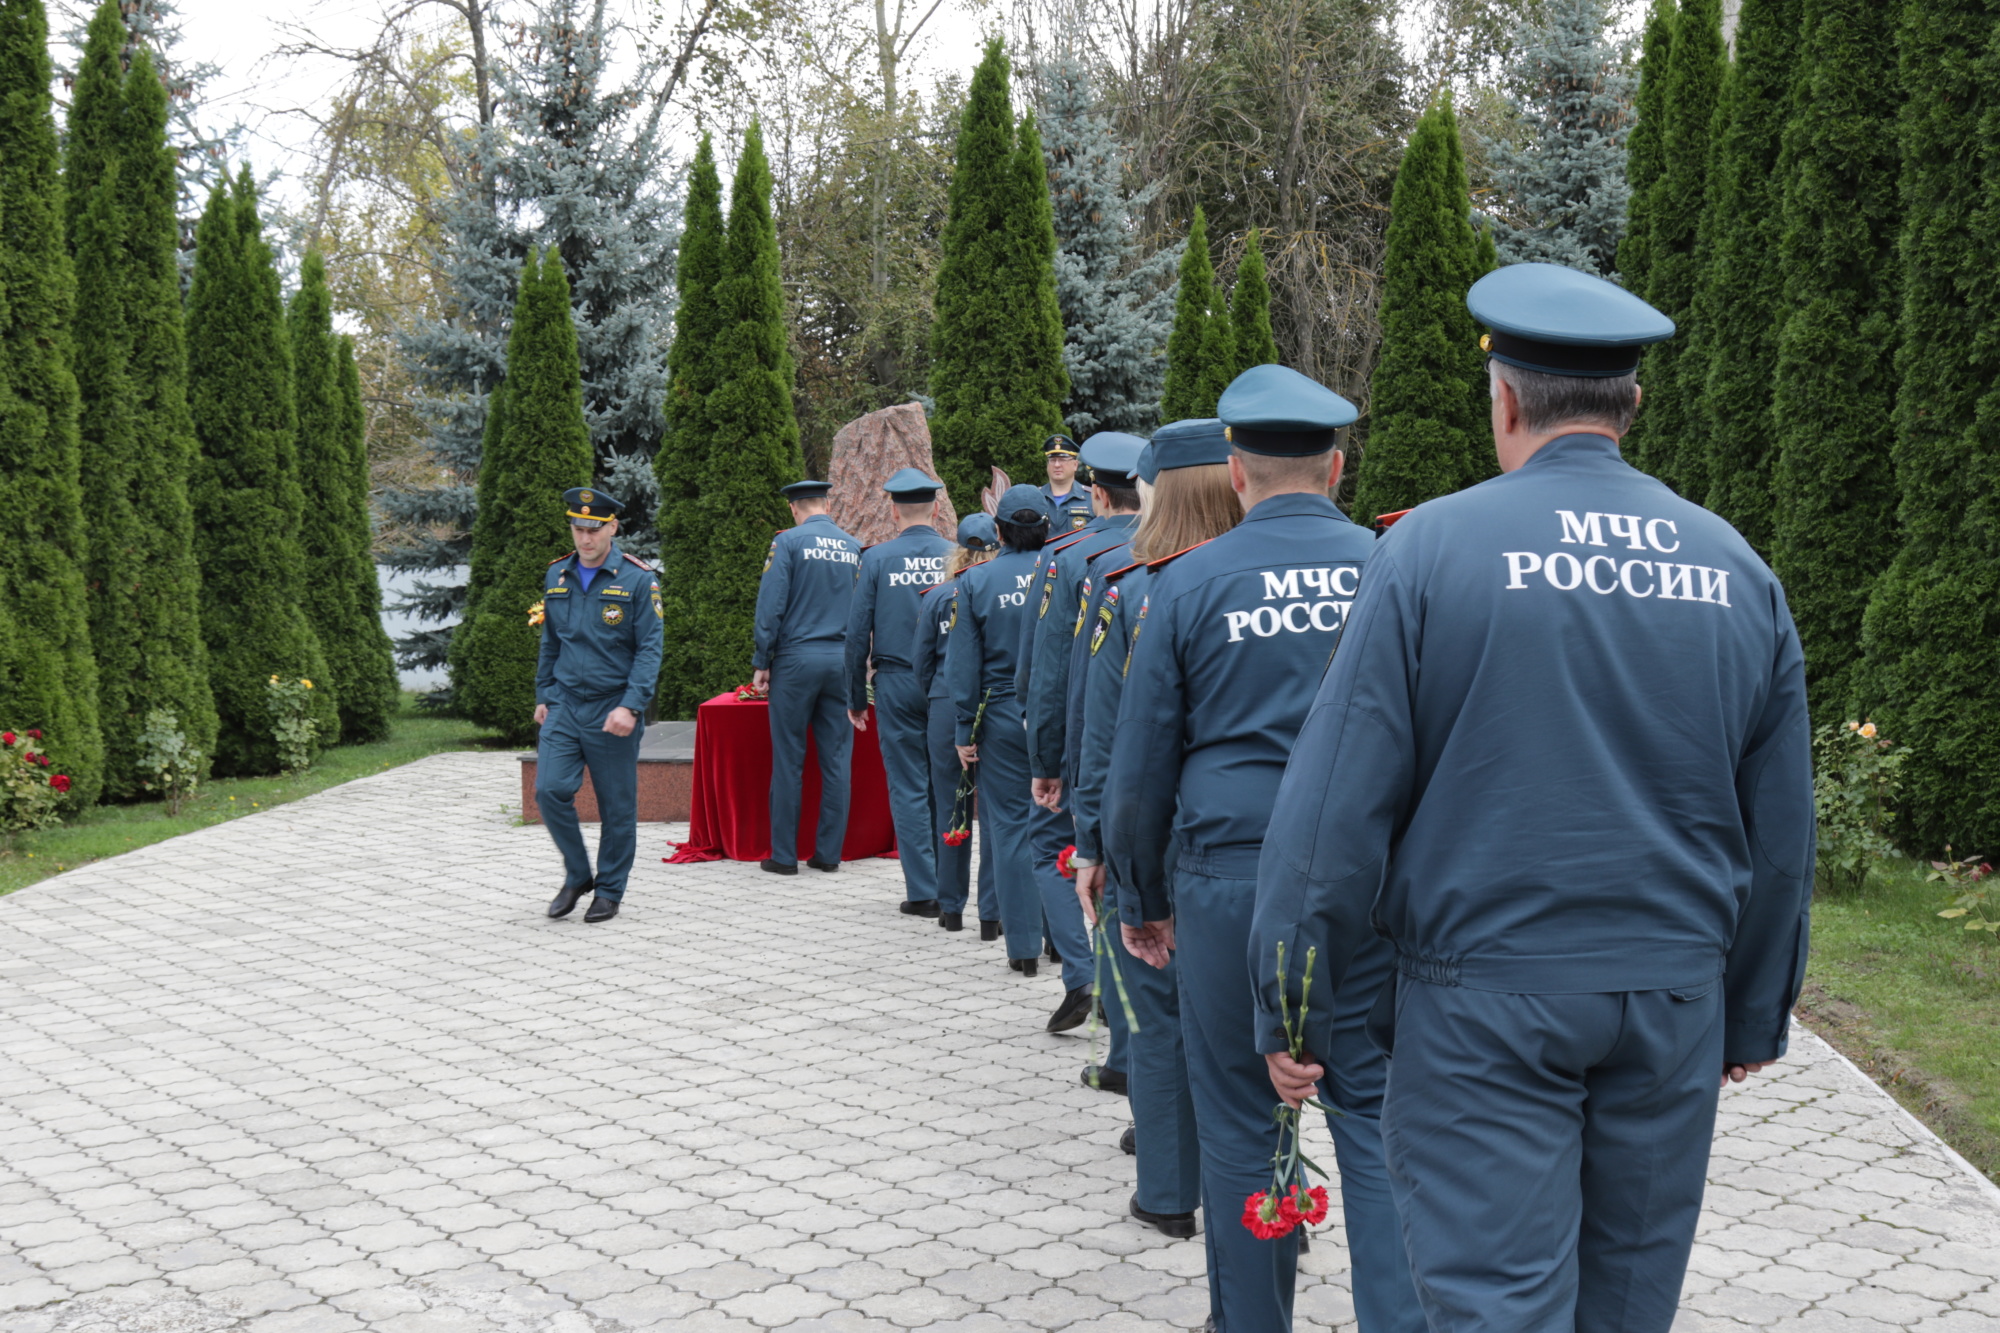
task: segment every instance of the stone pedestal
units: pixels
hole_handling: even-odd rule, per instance
[[[843,426],[834,438],[829,469],[833,521],[867,547],[892,539],[900,529],[892,504],[881,488],[887,478],[903,467],[913,467],[936,478],[930,438],[922,407],[910,402],[870,413]],[[958,518],[947,492],[939,491],[930,521],[948,540],[955,534]]]

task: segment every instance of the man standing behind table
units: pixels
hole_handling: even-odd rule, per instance
[[[797,526],[776,535],[763,572],[756,606],[753,684],[768,688],[773,761],[770,795],[771,856],[760,863],[763,871],[795,875],[806,737],[809,729],[820,761],[821,795],[815,850],[807,864],[824,872],[838,871],[849,811],[852,729],[844,715],[843,648],[846,625],[861,557],[859,542],[836,526],[829,515],[831,483],[807,479],[782,488]]]
[[[551,563],[545,575],[542,634],[537,666],[535,722],[539,725],[536,800],[545,824],[565,863],[565,883],[547,909],[551,918],[568,916],[584,892],[595,892],[584,921],[595,924],[616,917],[635,855],[637,825],[637,756],[644,731],[644,716],[656,687],[663,647],[663,615],[657,578],[648,565],[620,551],[615,543],[621,503],[595,488],[573,488],[562,495],[576,551]],[[588,768],[601,818],[597,868],[593,873],[574,802]]]
[[[1628,292],[1572,269],[1522,263],[1474,284],[1467,305],[1484,325],[1500,477],[1417,507],[1383,537],[1278,796],[1260,872],[1253,953],[1320,951],[1312,1013],[1341,981],[1357,943],[1387,937],[1398,969],[1369,1026],[1392,1058],[1383,1135],[1412,1266],[1431,1329],[1663,1333],[1673,1324],[1702,1195],[1719,1085],[1781,1056],[1805,961],[1815,827],[1801,649],[1779,583],[1730,525],[1622,462],[1618,446],[1638,407],[1638,347],[1672,336],[1672,322]],[[1303,1066],[1286,1056],[1274,979],[1260,971],[1256,1042],[1288,1102],[1311,1089],[1330,1036],[1314,1021]]]
[[[869,701],[869,669],[872,664],[876,717],[906,895],[901,912],[935,919],[940,912],[926,743],[928,682],[918,683],[911,661],[924,591],[943,581],[951,544],[928,522],[941,483],[908,466],[890,477],[883,487],[895,507],[900,529],[896,538],[863,551],[846,633],[845,660],[848,718],[856,730],[866,730]]]
[[[1094,516],[1089,495],[1074,484],[1080,452],[1075,442],[1065,435],[1057,434],[1046,438],[1043,445],[1048,482],[1040,489],[1054,517],[1051,541],[1065,532],[1082,528]]]
[[[1185,1049],[1200,1148],[1212,1319],[1226,1333],[1281,1333],[1291,1327],[1299,1233],[1259,1240],[1240,1221],[1246,1198],[1269,1187],[1278,1139],[1270,1084],[1254,1044],[1253,976],[1272,964],[1248,953],[1258,856],[1279,782],[1376,540],[1341,514],[1328,497],[1344,470],[1336,432],[1358,416],[1347,400],[1293,370],[1266,364],[1241,374],[1222,395],[1218,413],[1228,432],[1230,481],[1246,513],[1238,526],[1181,554],[1152,562],[1113,739],[1101,822],[1110,878],[1118,884],[1123,939],[1135,957],[1161,968],[1177,948]],[[1360,1035],[1361,1023],[1391,965],[1383,946],[1353,969],[1352,989],[1328,1003],[1345,1038],[1333,1048],[1332,1131],[1338,1156],[1357,1318],[1363,1333],[1415,1333],[1423,1327],[1384,1173],[1377,1122],[1386,1062]]]

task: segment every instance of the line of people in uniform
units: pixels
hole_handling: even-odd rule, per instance
[[[1289,1330],[1302,1230],[1253,1235],[1244,1202],[1270,1187],[1281,1131],[1272,1103],[1330,1107],[1357,1321],[1364,1333],[1665,1333],[1673,1321],[1701,1200],[1718,1088],[1780,1057],[1804,968],[1814,828],[1802,658],[1779,583],[1729,525],[1623,463],[1618,446],[1638,407],[1638,351],[1673,334],[1672,321],[1620,288],[1572,270],[1528,263],[1487,274],[1465,298],[1485,335],[1500,477],[1362,530],[1334,505],[1353,405],[1282,366],[1247,370],[1221,396],[1218,418],[1047,443],[1051,486],[1015,485],[948,540],[927,522],[939,483],[910,468],[885,482],[903,531],[867,551],[833,524],[821,481],[786,488],[798,524],[774,540],[759,598],[755,668],[771,692],[773,874],[793,874],[805,733],[818,745],[824,803],[810,867],[838,869],[853,728],[879,726],[910,914],[961,931],[975,876],[981,939],[1001,941],[1016,973],[1058,963],[1065,994],[1046,1027],[1068,1031],[1096,1011],[1094,953],[1119,970],[1110,1055],[1084,1081],[1130,1097],[1138,1222],[1205,1242],[1212,1330]]]

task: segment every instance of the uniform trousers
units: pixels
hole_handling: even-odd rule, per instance
[[[1183,856],[1174,877],[1175,927],[1188,1072],[1199,1135],[1211,1310],[1221,1333],[1290,1333],[1298,1248],[1296,1231],[1276,1241],[1257,1240],[1241,1223],[1245,1199],[1268,1188],[1279,1134],[1271,1114],[1278,1101],[1257,1046],[1248,947],[1255,896],[1254,855],[1226,863],[1227,876],[1210,873],[1200,856]],[[1380,1119],[1386,1060],[1366,1036],[1367,1016],[1390,971],[1387,945],[1373,940],[1354,961],[1335,1001],[1333,1049],[1317,1053],[1328,1072],[1323,1099],[1344,1113],[1329,1119],[1338,1165],[1357,1321],[1361,1333],[1422,1333],[1426,1323],[1412,1280],[1384,1163]]]
[[[538,736],[535,796],[544,824],[564,860],[566,887],[594,884],[597,895],[620,902],[635,858],[637,827],[637,758],[644,731],[643,713],[630,736],[620,737],[603,730],[603,723],[622,697],[621,693],[594,700],[579,700],[551,706]],[[588,768],[601,820],[597,869],[593,872],[574,802]]]
[[[1177,964],[1171,957],[1167,969],[1157,969],[1133,957],[1126,949],[1115,917],[1105,933],[1138,1030],[1130,1030],[1109,959],[1104,964],[1101,999],[1112,1033],[1112,1050],[1105,1067],[1126,1071],[1136,1142],[1137,1203],[1145,1211],[1166,1214],[1191,1214],[1200,1204],[1200,1158],[1181,1027]]]
[[[1075,890],[1074,878],[1065,877],[1057,866],[1063,850],[1074,843],[1074,821],[1067,809],[1056,813],[1031,802],[1029,835],[1035,885],[1040,895],[1046,934],[1063,961],[1060,967],[1066,991],[1089,985],[1092,977],[1091,940]]]
[[[1013,695],[988,698],[975,740],[979,757],[979,815],[984,857],[993,860],[1000,920],[1010,960],[1039,958],[1043,937],[1043,905],[1033,876],[1030,843],[1032,800],[1025,730],[1021,705]]]
[[[813,859],[830,865],[840,862],[849,812],[852,727],[846,716],[843,656],[837,653],[779,655],[770,670],[769,713],[773,760],[770,793],[771,859],[782,864],[796,864],[804,761],[809,729],[816,749],[821,780],[820,806]]]
[[[1506,994],[1401,978],[1394,999],[1393,1052],[1383,1126],[1392,1183],[1420,1296],[1434,1333],[1665,1333],[1673,1323],[1702,1199],[1723,1060],[1723,990],[1718,982],[1675,991],[1581,994]]]
[[[915,675],[907,670],[878,670],[874,677],[875,716],[907,902],[933,901],[939,897],[935,851],[940,844],[933,830],[934,822],[927,748],[928,704]]]
[[[973,872],[973,846],[971,840],[955,845],[944,844],[942,835],[951,830],[958,813],[957,792],[963,773],[955,748],[955,708],[950,698],[933,697],[928,700],[927,754],[929,758],[932,808],[935,820],[933,840],[940,912],[962,914],[970,898]],[[993,859],[990,854],[979,858],[977,911],[980,921],[999,921],[998,895],[993,887]],[[976,795],[968,796],[963,809],[968,828],[976,813]],[[978,765],[972,770],[975,783]]]

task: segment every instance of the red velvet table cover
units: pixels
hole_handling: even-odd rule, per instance
[[[697,711],[692,783],[690,835],[665,861],[680,864],[716,860],[760,861],[770,856],[769,796],[772,762],[767,702],[738,700],[732,690],[702,703]],[[844,860],[895,855],[896,842],[872,707],[867,731],[853,733],[850,814],[842,852]],[[820,782],[816,748],[808,737],[798,844],[802,860],[812,855],[820,803]]]

